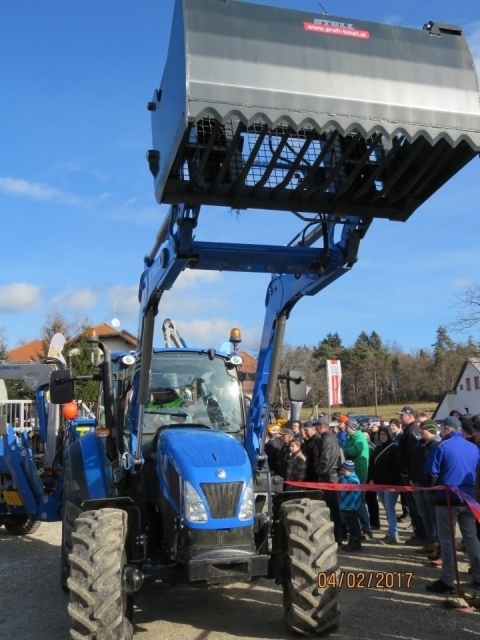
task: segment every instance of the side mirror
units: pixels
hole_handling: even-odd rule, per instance
[[[287,384],[287,391],[289,400],[293,402],[303,402],[307,396],[305,375],[301,372],[297,370],[291,370],[287,372],[286,380]]]
[[[50,401],[54,404],[65,404],[72,401],[74,397],[74,382],[72,378],[70,370],[66,369],[59,370],[56,370],[51,373],[49,389],[50,393]]]

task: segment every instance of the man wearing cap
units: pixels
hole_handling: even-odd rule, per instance
[[[339,471],[343,461],[341,448],[336,436],[330,429],[328,419],[323,416],[311,422],[315,426],[318,434],[321,438],[321,444],[319,454],[316,463],[316,473],[320,482],[333,483],[337,483]],[[334,533],[335,539],[339,544],[342,540],[342,535],[343,531],[342,522],[338,501],[338,497],[336,492],[324,491],[323,497],[330,510],[330,517],[334,524]]]
[[[442,594],[454,592],[455,572],[450,521],[454,528],[458,523],[470,562],[474,589],[480,589],[480,543],[476,535],[476,519],[467,503],[456,493],[450,492],[451,513],[449,513],[446,490],[438,489],[434,494],[436,518],[439,538],[442,551],[442,577],[426,587],[429,592]],[[430,486],[449,486],[473,497],[476,473],[480,458],[480,449],[465,440],[461,433],[461,423],[457,418],[450,416],[445,419],[441,428],[442,440],[427,461],[425,469]]]
[[[280,435],[282,430],[280,426],[276,424],[268,427],[269,438],[265,446],[265,453],[267,457],[269,468],[272,474],[278,474],[279,452],[283,445],[283,441]]]
[[[344,449],[345,458],[353,461],[355,466],[355,472],[359,479],[361,484],[366,484],[368,480],[368,473],[370,450],[368,443],[362,431],[360,430],[359,425],[354,419],[349,418],[346,424],[346,430],[348,437]],[[365,492],[361,491],[361,503],[359,511],[359,517],[363,535],[367,538],[373,538],[371,523],[365,499]]]
[[[402,485],[409,485],[413,479],[414,473],[414,463],[416,455],[416,450],[420,445],[420,439],[416,427],[416,411],[410,406],[404,406],[398,414],[402,429],[402,434],[398,442],[398,463]],[[409,510],[414,531],[414,535],[405,542],[410,546],[424,546],[428,542],[422,518],[418,512],[413,494],[410,492],[405,493],[405,500]]]
[[[348,416],[344,415],[338,415],[337,419],[338,425],[339,430],[336,436],[339,441],[341,447],[343,448],[348,437],[346,430],[346,426],[345,426],[348,421]]]
[[[278,456],[278,461],[277,474],[285,479],[288,465],[288,461],[291,456],[290,446],[289,448],[290,443],[295,437],[294,431],[288,428],[284,428],[280,434],[280,438],[283,443],[283,445],[279,451]]]
[[[426,463],[428,459],[437,446],[441,443],[441,438],[438,432],[438,425],[432,420],[427,418],[420,422],[419,426],[420,432],[420,445],[415,451],[415,455],[412,479],[411,484],[417,487],[424,487],[428,486],[425,470]],[[414,491],[413,495],[418,512],[423,522],[428,542],[422,547],[417,549],[417,553],[422,553],[435,554],[439,547],[435,515],[435,506],[433,492],[425,490],[426,491]]]
[[[316,427],[310,420],[304,423],[303,428],[305,435],[305,439],[303,445],[303,452],[307,460],[307,480],[313,482],[318,481],[318,478],[316,470],[317,461],[320,455],[321,439],[317,432]]]
[[[312,424],[316,427],[317,434],[321,437],[321,444],[318,457],[316,463],[316,472],[320,481],[334,482],[338,482],[338,473],[342,463],[342,457],[340,445],[336,436],[330,429],[328,419],[323,417],[312,420]]]

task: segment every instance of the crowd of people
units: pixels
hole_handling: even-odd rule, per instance
[[[424,412],[405,405],[398,414],[398,418],[361,425],[350,415],[334,414],[332,422],[324,416],[302,423],[298,420],[288,422],[283,428],[275,424],[271,429],[265,449],[271,472],[282,477],[287,482],[314,482],[351,485],[344,490],[323,490],[323,498],[329,508],[336,542],[340,548],[348,552],[362,552],[362,540],[374,540],[386,545],[400,545],[398,522],[410,523],[412,534],[404,543],[427,557],[431,565],[441,569],[441,577],[426,587],[432,593],[455,593],[455,572],[454,553],[463,551],[467,553],[474,589],[480,589],[480,525],[464,497],[469,496],[480,502],[480,414],[471,416],[460,409],[454,410],[441,422],[434,421]],[[381,529],[379,502],[385,511],[387,530],[382,538],[375,538],[373,531]],[[463,540],[456,544],[454,535],[457,524]],[[285,484],[285,491],[304,490],[299,486]],[[351,486],[357,484],[370,486],[356,490]]]

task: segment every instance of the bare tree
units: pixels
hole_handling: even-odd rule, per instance
[[[0,328],[0,360],[5,360],[7,359],[8,351],[7,340],[6,340],[4,328],[2,328],[4,327]]]
[[[457,318],[449,324],[449,327],[456,332],[464,332],[469,330],[480,322],[480,284],[474,284],[468,287],[460,294],[456,295],[457,300],[453,306],[460,308]]]
[[[56,333],[62,333],[68,341],[70,339],[75,330],[75,323],[69,323],[61,313],[56,312],[48,315],[46,321],[41,330],[42,332],[42,351],[38,355],[39,359],[46,357],[52,337]]]

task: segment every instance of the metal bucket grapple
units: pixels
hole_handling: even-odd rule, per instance
[[[480,151],[480,110],[477,78],[470,51],[459,26],[429,22],[420,30],[226,0],[179,0],[175,6],[169,51],[162,82],[148,106],[152,113],[153,147],[148,154],[158,202],[191,206],[205,204],[244,209],[253,208],[321,213],[341,217],[349,213],[367,219],[382,217],[403,221]]]

